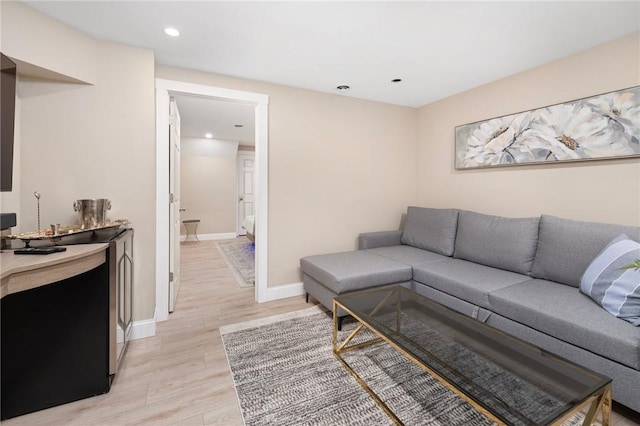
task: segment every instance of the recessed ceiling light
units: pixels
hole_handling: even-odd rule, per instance
[[[164,29],[164,32],[168,35],[173,37],[177,37],[181,34],[180,33],[177,29],[169,27],[168,27]]]
[[[340,85],[336,87],[339,90],[349,90],[350,88],[350,86],[346,85]]]
[[[234,127],[239,128],[245,127],[241,124],[235,124]]]
[[[211,139],[213,136],[211,133],[206,133],[205,136],[205,138],[207,138]]]
[[[394,78],[396,79],[392,79],[391,82],[394,83],[398,83],[402,81],[402,79],[398,78]]]

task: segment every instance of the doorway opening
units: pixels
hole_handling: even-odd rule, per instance
[[[221,101],[239,103],[252,106],[255,112],[255,186],[254,191],[255,213],[255,300],[259,302],[267,301],[267,211],[268,189],[267,183],[268,169],[268,95],[246,92],[169,80],[156,79],[156,238],[156,321],[165,321],[169,314],[169,278],[170,238],[169,157],[169,107],[170,97],[176,95],[198,96]]]

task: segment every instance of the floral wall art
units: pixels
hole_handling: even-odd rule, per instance
[[[630,157],[640,157],[640,86],[617,91],[569,102],[456,127],[456,149],[455,168],[460,169],[539,163],[546,163]]]

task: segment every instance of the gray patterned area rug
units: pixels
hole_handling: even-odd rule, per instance
[[[233,274],[240,287],[253,287],[255,284],[255,247],[254,243],[246,241],[223,241],[215,243],[217,247],[226,263]]]
[[[394,424],[332,354],[332,318],[317,306],[310,309],[246,323],[220,328],[244,420],[246,425],[307,425],[346,426],[390,425]],[[389,346],[382,343],[348,354],[347,361],[369,385],[406,425],[450,426],[454,425],[481,426],[493,424],[471,406]],[[345,322],[341,335],[342,339],[356,326],[353,322]],[[568,426],[581,424],[581,416],[577,416],[562,424]]]

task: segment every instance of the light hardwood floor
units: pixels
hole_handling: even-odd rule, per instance
[[[212,240],[197,244],[182,246],[182,284],[176,308],[167,321],[159,323],[156,336],[131,342],[120,370],[109,393],[15,418],[2,422],[2,426],[25,425],[217,425],[231,426],[243,423],[219,331],[220,326],[307,308],[303,296],[261,304],[254,302],[253,289],[239,288]],[[612,425],[617,426],[640,426],[637,416],[634,421],[614,412]]]

